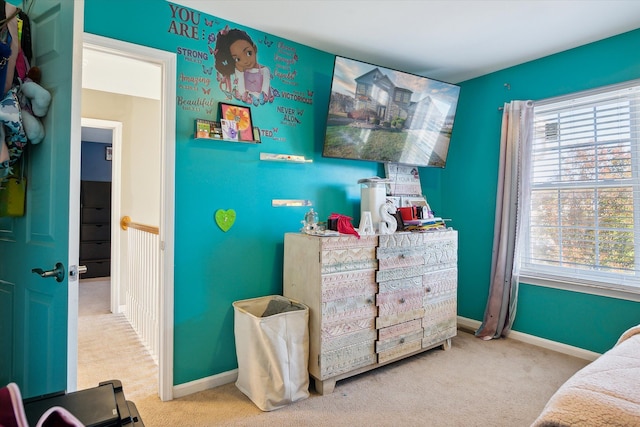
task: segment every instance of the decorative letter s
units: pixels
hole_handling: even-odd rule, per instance
[[[397,228],[397,221],[395,217],[390,214],[396,214],[396,208],[391,202],[387,202],[380,206],[379,212],[381,220],[380,224],[379,229],[380,234],[392,234],[396,232]]]

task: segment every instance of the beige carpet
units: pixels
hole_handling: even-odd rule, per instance
[[[157,395],[158,385],[158,368],[146,349],[140,342],[137,335],[123,314],[111,314],[109,309],[110,293],[110,284],[108,280],[89,279],[80,281],[79,290],[78,348],[78,390],[97,386],[100,382],[115,379],[122,380],[126,398],[130,400],[151,395]]]
[[[586,361],[509,339],[481,341],[468,332],[460,331],[449,351],[436,349],[364,374],[338,382],[333,394],[321,396],[313,392],[309,398],[272,412],[262,412],[232,384],[201,392],[168,402],[161,402],[157,396],[157,368],[123,318],[102,312],[94,314],[83,313],[80,322],[80,352],[79,387],[91,387],[106,379],[121,379],[126,398],[135,402],[146,427],[179,426],[465,426],[517,427],[530,425],[553,393],[568,377],[588,363]],[[83,349],[88,342],[98,348],[89,356]],[[112,362],[125,359],[125,365],[112,367]],[[81,284],[81,307],[85,302]],[[93,317],[91,321],[85,322],[85,316]],[[95,305],[87,302],[85,307]]]

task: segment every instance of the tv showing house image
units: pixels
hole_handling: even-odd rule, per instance
[[[410,165],[440,167],[445,166],[459,95],[459,86],[420,76],[337,56],[335,60],[323,153],[325,157],[400,163]]]

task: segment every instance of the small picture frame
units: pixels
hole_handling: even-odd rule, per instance
[[[254,126],[253,129],[253,138],[254,142],[259,143],[261,143],[261,135],[260,130],[258,127]]]
[[[237,141],[238,139],[237,123],[233,120],[221,119],[220,122],[221,124],[222,138],[226,140]]]
[[[235,121],[239,141],[254,142],[254,133],[250,107],[229,104],[225,103],[219,103],[220,115],[220,121],[225,120]]]
[[[204,139],[216,138],[216,129],[220,129],[220,124],[214,121],[202,119],[196,119],[195,138],[206,138]]]
[[[105,160],[108,161],[112,161],[112,146],[106,146],[105,149]]]

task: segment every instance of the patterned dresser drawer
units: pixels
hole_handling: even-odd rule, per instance
[[[379,245],[377,253],[379,268],[376,276],[379,286],[376,302],[378,309],[378,317],[375,324],[378,329],[387,327],[420,318],[424,316],[423,301],[424,290],[421,277],[424,272],[424,252],[425,248],[414,233],[395,233],[395,234],[379,236]]]
[[[355,271],[323,275],[321,279],[321,326],[323,338],[329,340],[341,335],[352,333],[362,329],[370,328],[376,315],[375,296],[377,292],[377,285],[374,279],[375,275],[375,270],[360,270]]]
[[[423,283],[425,291],[424,296],[424,302],[425,314],[423,318],[424,337],[423,338],[423,347],[430,347],[457,335],[457,267],[444,270],[434,271],[423,276]]]
[[[423,286],[425,291],[424,296],[424,301],[425,305],[433,301],[455,297],[457,293],[457,268],[450,268],[452,269],[441,270],[429,272],[423,275],[422,278]]]
[[[378,363],[383,363],[397,359],[406,356],[419,350],[422,348],[422,344],[420,340],[404,342],[386,351],[382,352],[378,354]]]
[[[336,340],[333,344],[329,342],[319,355],[319,362],[321,379],[333,377],[349,371],[376,363],[377,359],[375,351],[375,345],[376,331],[373,329],[360,333],[353,334],[346,340]]]
[[[375,276],[378,265],[376,257],[377,236],[340,236],[322,237],[294,234],[286,234],[285,242],[284,295],[305,303],[310,307],[309,329],[310,333],[309,372],[316,381],[316,386],[322,393],[323,383],[334,384],[331,379],[354,370],[375,364],[377,360],[375,349],[377,334],[375,320],[377,315],[376,296],[378,289]]]
[[[395,280],[378,283],[378,294],[376,298],[376,304],[378,307],[378,316],[376,320],[376,328],[380,329],[388,326],[420,318],[424,316],[424,290],[421,276],[417,276],[400,280]]]
[[[422,278],[424,271],[424,255],[425,247],[418,242],[417,236],[411,233],[399,233],[397,234],[380,236],[380,241],[377,253],[379,265],[379,270],[376,277],[379,283],[379,291],[377,299],[378,311],[378,317],[376,321],[379,336],[376,345],[376,350],[378,354],[378,363],[384,363],[405,356],[421,349],[421,341],[423,337],[422,318],[424,314],[424,290]]]
[[[418,233],[422,238],[423,244],[426,245],[425,258],[425,271],[433,271],[453,268],[457,268],[457,231],[440,231],[442,232]]]
[[[323,238],[320,240],[321,250],[320,258],[322,275],[323,274],[356,270],[377,269],[377,261],[375,253],[378,240],[376,236],[361,236],[360,240],[350,235],[350,237],[333,237]]]
[[[376,343],[376,351],[378,354],[378,362],[383,363],[413,352],[421,348],[421,342],[423,338],[422,320],[416,319],[380,329],[378,332],[378,340]]]
[[[320,328],[322,345],[319,356],[321,376],[334,376],[359,367],[375,363],[376,358],[373,344],[376,338],[375,321],[376,314],[375,297],[377,290],[374,270],[358,270],[322,275]]]
[[[457,301],[455,297],[428,304],[425,308],[425,315],[422,320],[424,332],[423,343],[423,347],[428,347],[453,337],[457,335]]]

